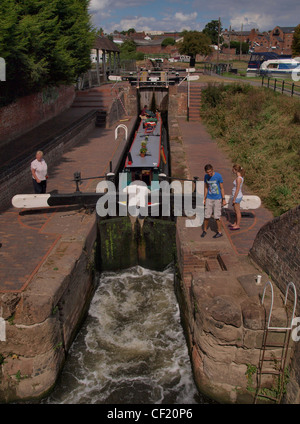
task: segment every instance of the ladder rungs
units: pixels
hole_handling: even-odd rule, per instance
[[[277,402],[278,400],[278,399],[271,396],[262,394],[258,394],[257,397],[261,397],[268,398],[269,399]]]
[[[267,361],[274,361],[281,362],[282,358],[270,357],[264,357],[263,359],[259,359],[260,362]]]
[[[280,375],[283,374],[279,371],[272,370],[268,370],[262,371],[261,369],[260,374],[269,374],[276,375]]]
[[[290,330],[293,328],[289,327],[269,327],[266,329],[273,331],[285,331]]]
[[[283,348],[288,346],[284,346],[286,345],[281,343],[275,342],[271,343],[265,344],[265,347],[281,347]]]

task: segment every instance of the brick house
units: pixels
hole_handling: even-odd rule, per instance
[[[240,41],[249,43],[249,48],[256,52],[260,52],[273,51],[279,54],[291,55],[292,51],[291,49],[294,31],[296,27],[284,27],[276,26],[273,30],[269,31],[263,32],[258,31],[258,29],[253,29],[250,31],[233,31],[235,30],[228,31],[226,28],[222,35],[225,43],[229,44],[229,41]]]
[[[282,27],[276,26],[270,33],[270,45],[273,50],[281,54],[292,54],[292,48],[291,50],[295,27]]]

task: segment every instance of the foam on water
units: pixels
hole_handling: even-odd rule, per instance
[[[82,403],[112,403],[116,404],[163,403],[177,404],[202,403],[194,383],[186,343],[180,321],[180,312],[174,292],[174,271],[171,267],[162,272],[153,272],[138,266],[118,273],[107,272],[102,274],[90,307],[88,316],[71,348],[64,368],[54,391],[44,402],[73,404]]]

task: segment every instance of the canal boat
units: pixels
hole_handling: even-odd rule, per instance
[[[265,61],[261,64],[259,72],[261,76],[262,75],[273,77],[280,77],[291,76],[293,71],[298,67],[300,72],[300,61],[298,61],[294,59],[272,59],[274,60],[269,60]]]
[[[260,74],[260,68],[263,62],[270,60],[274,60],[291,59],[291,55],[278,55],[277,53],[273,52],[258,52],[260,53],[253,52],[250,57],[247,68],[247,74],[246,72],[247,77],[251,77],[256,76]]]
[[[146,118],[141,117],[138,127],[126,157],[124,166],[119,175],[119,191],[130,194],[139,192],[139,201],[144,197],[147,201],[149,211],[158,206],[157,201],[151,202],[149,194],[155,192],[159,193],[161,177],[167,178],[169,175],[169,157],[168,150],[167,133],[160,113],[153,113],[147,110]],[[131,201],[128,203],[136,203],[138,199],[131,196]],[[126,205],[126,201],[119,201],[120,205]]]
[[[133,141],[127,154],[124,167],[120,175],[126,174],[126,178],[120,178],[127,181],[126,186],[138,179],[146,184],[150,190],[157,182],[157,188],[159,188],[159,174],[164,173],[167,177],[169,174],[169,168],[167,134],[161,116],[158,112],[151,115],[145,119],[141,119],[137,130],[134,137]],[[124,189],[124,185],[119,188]]]

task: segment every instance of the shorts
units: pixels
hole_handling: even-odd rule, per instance
[[[215,219],[220,219],[222,211],[222,199],[206,199],[205,206],[205,212],[204,216],[207,220],[208,219],[212,216],[213,213]]]
[[[235,203],[237,203],[237,204],[241,203],[243,197],[239,197],[241,198],[236,198]]]

